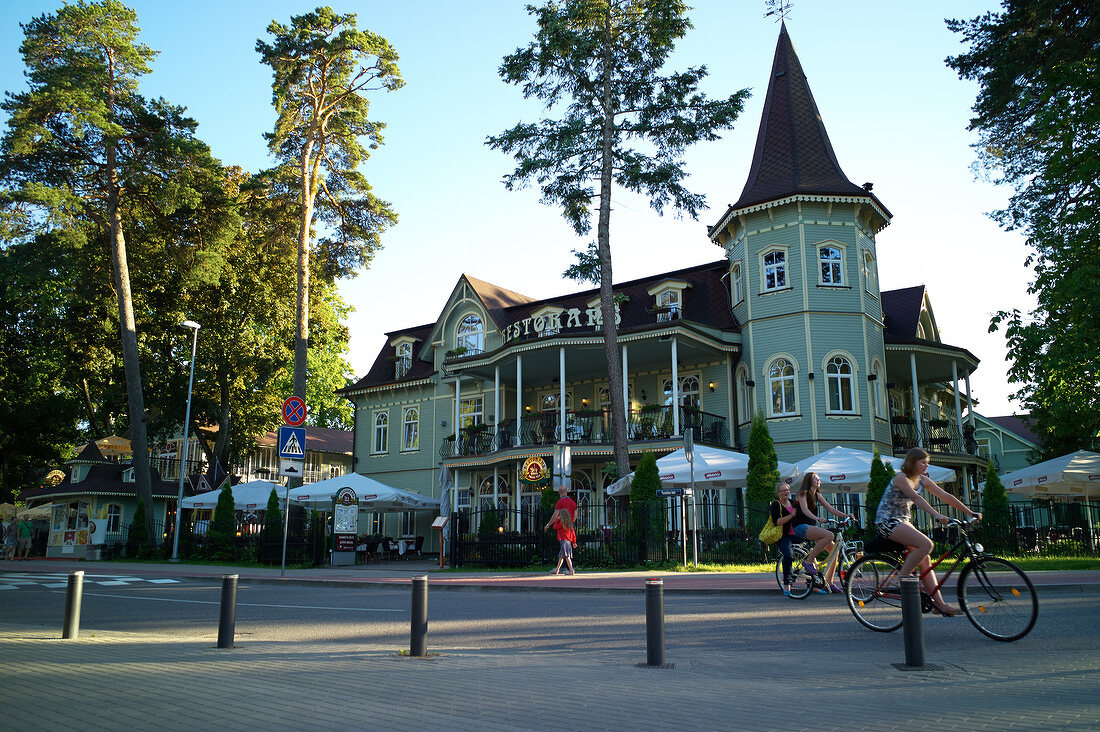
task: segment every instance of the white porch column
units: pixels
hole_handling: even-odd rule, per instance
[[[914,412],[914,419],[916,427],[916,434],[917,446],[923,447],[923,428],[920,408],[915,353],[911,352],[910,357],[913,408]]]
[[[970,374],[968,372],[964,374],[964,378],[966,387],[966,393],[969,413],[968,416],[968,421],[971,426],[975,426],[974,407],[971,399],[970,380]]]
[[[451,511],[452,515],[457,512],[458,503],[457,498],[459,488],[458,483],[458,469],[456,468],[452,473],[452,483],[451,498],[452,502]]]
[[[493,497],[494,511],[497,510],[499,503],[499,490],[498,483],[499,471],[498,467],[494,464],[493,473]]]
[[[678,343],[677,338],[674,334],[671,339],[671,355],[672,389],[673,393],[672,404],[673,423],[674,435],[679,436],[681,433],[680,422],[678,370]]]
[[[629,412],[630,408],[629,393],[628,368],[628,352],[625,343],[622,347],[622,373],[623,389],[622,398],[624,406],[624,412],[629,422]],[[614,395],[609,395],[612,399]]]
[[[954,400],[956,423],[960,440],[962,439],[962,433],[961,411],[957,364],[955,360],[952,360],[952,374],[954,393]],[[965,452],[965,445],[962,450]]]
[[[522,418],[523,414],[522,385],[522,356],[517,354],[516,361],[516,428],[515,426],[516,434],[515,444],[518,446],[522,444]]]
[[[454,418],[454,433],[455,437],[454,444],[454,450],[453,454],[458,455],[460,451],[460,444],[461,440],[459,416],[460,412],[461,377],[456,376],[455,385]]]
[[[494,424],[494,428],[493,432],[495,449],[499,449],[499,435],[500,413],[500,368],[498,364],[494,370],[494,409],[493,414]]]
[[[521,524],[522,518],[521,489],[520,477],[522,464],[518,462],[515,464],[513,488],[515,514],[515,524],[512,529],[519,531],[523,529]]]
[[[565,385],[565,348],[559,346],[559,429],[558,442],[566,442],[566,430]]]

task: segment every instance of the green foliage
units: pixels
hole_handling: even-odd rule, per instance
[[[357,27],[356,14],[337,15],[330,7],[320,7],[309,13],[292,17],[289,26],[274,21],[268,26],[271,42],[257,41],[256,50],[273,71],[273,102],[278,116],[273,132],[267,135],[269,147],[288,176],[293,172],[299,223],[297,246],[297,313],[293,389],[298,396],[306,397],[311,270],[310,257],[315,249],[330,268],[324,273],[330,278],[353,276],[358,269],[367,268],[380,244],[381,233],[398,220],[388,203],[376,197],[359,167],[369,158],[369,150],[359,140],[365,137],[371,150],[382,144],[383,123],[369,119],[367,93],[380,90],[393,91],[404,85],[397,65],[398,55],[385,38]],[[311,233],[316,229],[327,232],[313,244]]]
[[[548,110],[563,105],[563,117],[520,124],[486,140],[489,146],[515,156],[516,168],[503,179],[507,189],[514,190],[535,182],[540,186],[543,204],[557,205],[579,236],[591,231],[593,206],[598,210],[597,241],[567,272],[567,276],[599,283],[602,319],[610,392],[618,395],[623,387],[615,321],[610,225],[612,190],[615,186],[645,197],[658,214],[668,207],[696,218],[706,199],[684,187],[683,152],[698,141],[718,139],[717,131],[732,127],[749,92],[743,90],[724,100],[710,101],[698,88],[708,71],[703,66],[664,75],[660,73],[676,44],[690,28],[686,4],[680,0],[547,0],[541,7],[527,6],[537,23],[534,40],[504,58],[499,71],[504,81],[521,87],[524,98],[541,100]],[[629,468],[625,414],[617,400],[612,407],[612,432],[615,461],[623,473]]]
[[[550,485],[546,485],[541,492],[540,505],[541,515],[548,519],[550,515],[554,510],[554,507],[559,499],[558,492]]]
[[[977,167],[991,174],[996,182],[1012,186],[1014,192],[1006,208],[992,215],[1005,229],[1022,231],[1033,249],[1025,263],[1034,267],[1035,278],[1028,289],[1038,302],[1033,312],[1000,311],[991,320],[990,331],[1004,328],[1011,365],[1008,377],[1021,388],[1013,395],[1030,411],[1029,427],[1041,438],[1040,458],[1047,459],[1080,449],[1100,448],[1100,356],[1094,344],[1100,342],[1100,192],[1100,136],[1096,135],[1100,104],[1100,87],[1096,83],[1100,52],[1100,20],[1096,3],[1082,0],[1004,0],[1001,11],[966,20],[950,20],[947,27],[961,35],[967,51],[946,61],[963,79],[978,81],[979,90],[969,129],[979,132]]]
[[[865,501],[866,505],[867,528],[869,529],[874,522],[878,506],[890,481],[894,476],[893,471],[885,465],[881,459],[878,449],[876,447],[870,470],[870,474]]]
[[[762,412],[757,412],[753,419],[747,449],[748,460],[746,493],[748,512],[748,535],[755,536],[766,521],[768,504],[774,499],[775,486],[779,482],[778,459],[765,417]]]
[[[650,452],[646,452],[642,456],[631,482],[630,497],[630,504],[637,504],[657,502],[656,490],[661,486],[655,455]]]
[[[149,555],[152,549],[148,534],[145,530],[147,519],[144,501],[139,500],[127,534],[126,553],[127,558],[143,558]]]
[[[1009,501],[1004,486],[996,472],[994,465],[991,461],[987,466],[985,486],[982,492],[982,527],[998,532],[1004,532],[1013,526]]]
[[[260,538],[260,544],[259,557],[260,561],[272,563],[278,562],[281,558],[282,542],[284,525],[282,512],[279,507],[279,501],[277,491],[273,487],[266,506]]]
[[[494,508],[490,507],[481,513],[480,521],[477,532],[478,539],[485,539],[497,536],[501,525],[500,519],[497,512]]]
[[[227,484],[221,491],[206,535],[206,544],[207,554],[213,558],[232,552],[235,541],[237,527],[234,500],[231,487]]]

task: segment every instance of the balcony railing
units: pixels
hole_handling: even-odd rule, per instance
[[[930,453],[964,454],[963,440],[955,422],[948,420],[921,420],[921,428],[923,447]],[[917,434],[917,427],[913,419],[895,414],[891,419],[891,428],[893,448],[896,454],[901,454],[918,445]]]
[[[439,454],[441,458],[486,454],[520,445],[548,445],[563,441],[575,444],[611,444],[613,440],[610,411],[581,410],[566,412],[564,432],[561,428],[561,412],[547,412],[523,415],[518,422],[513,418],[501,421],[496,435],[491,428],[480,425],[460,430],[457,436],[452,435],[442,441]],[[632,441],[665,440],[674,438],[673,406],[660,406],[630,411],[627,416],[628,439]],[[687,407],[680,407],[680,435],[688,426],[694,430],[694,441],[718,446],[728,445],[729,435],[726,418]]]

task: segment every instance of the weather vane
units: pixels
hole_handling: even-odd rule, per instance
[[[763,17],[778,16],[777,22],[785,22],[791,8],[793,0],[765,0],[765,4],[769,9]]]

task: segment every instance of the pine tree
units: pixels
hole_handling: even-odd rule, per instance
[[[766,508],[774,496],[775,487],[780,479],[777,454],[763,412],[757,412],[753,419],[747,449],[748,458],[747,487],[746,493],[748,513],[746,517],[746,527],[750,536],[755,536],[767,521]]]
[[[207,534],[207,541],[208,553],[213,554],[230,550],[233,546],[236,530],[236,521],[234,500],[230,486],[228,484],[221,490]]]
[[[144,502],[139,499],[127,536],[126,551],[128,558],[141,558],[148,554],[150,549],[150,542],[145,529],[147,522],[147,514]]]

